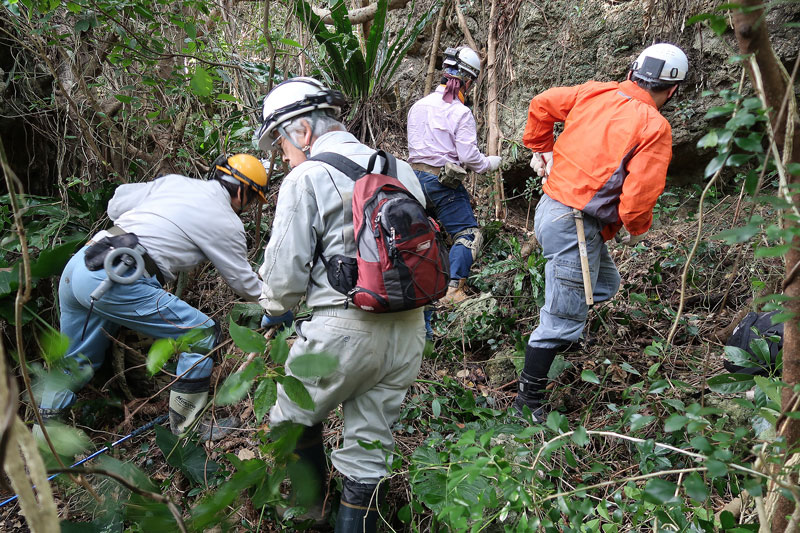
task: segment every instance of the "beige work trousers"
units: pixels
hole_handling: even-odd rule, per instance
[[[297,339],[290,350],[286,367],[288,374],[292,359],[306,353],[326,353],[338,357],[339,365],[332,375],[320,378],[298,378],[304,383],[314,402],[314,411],[304,410],[288,398],[283,388],[279,385],[277,402],[270,412],[270,424],[289,421],[308,426],[324,421],[331,411],[342,405],[344,425],[342,446],[331,454],[333,465],[343,475],[359,483],[375,484],[387,474],[386,453],[378,449],[366,449],[358,444],[360,440],[369,443],[380,440],[385,450],[393,450],[394,444],[391,428],[399,417],[401,405],[407,391],[418,375],[425,341],[425,330],[422,308],[394,313],[369,313],[356,308],[324,308],[315,310],[311,320],[298,322]]]

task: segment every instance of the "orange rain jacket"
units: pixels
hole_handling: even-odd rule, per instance
[[[667,168],[672,154],[672,135],[669,123],[659,112],[650,94],[632,82],[602,82],[590,81],[577,86],[552,88],[533,98],[529,107],[527,123],[523,138],[524,145],[535,152],[554,152],[553,166],[543,189],[547,195],[567,206],[579,209],[601,221],[603,240],[610,240],[623,225],[632,236],[647,232],[652,223],[652,210],[665,185]],[[554,146],[553,128],[554,122],[565,122],[564,129]]]

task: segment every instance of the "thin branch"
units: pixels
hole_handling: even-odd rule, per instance
[[[183,520],[181,511],[169,498],[158,493],[145,490],[135,485],[117,473],[97,468],[58,468],[48,470],[49,474],[64,473],[75,473],[85,475],[102,475],[113,479],[130,491],[160,503],[166,504],[173,516],[181,533],[189,533]]]
[[[351,10],[348,12],[347,17],[352,24],[362,24],[365,22],[373,20],[377,12],[378,5],[377,2],[368,6]],[[327,24],[333,24],[333,20],[329,9],[323,9],[316,6],[312,6],[313,12],[322,19],[322,23]],[[390,0],[386,11],[404,8],[410,0]]]
[[[453,0],[454,7],[457,17],[459,27],[464,35],[468,45],[471,48],[478,53],[479,49],[473,38],[466,21],[466,19],[460,7],[458,0]]]
[[[430,93],[432,89],[435,71],[436,61],[438,54],[440,45],[441,35],[449,4],[449,0],[444,0],[444,1],[440,9],[431,46],[429,61],[424,90],[423,94],[426,95]]]

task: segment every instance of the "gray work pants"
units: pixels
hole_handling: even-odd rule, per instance
[[[297,339],[291,348],[286,367],[288,374],[291,361],[302,354],[325,353],[337,356],[340,365],[332,375],[321,378],[300,378],[316,404],[313,411],[302,409],[288,398],[283,388],[279,385],[277,402],[270,412],[270,424],[289,421],[309,426],[324,421],[331,411],[342,405],[344,422],[342,446],[331,454],[333,465],[341,474],[358,483],[377,484],[387,473],[385,452],[378,449],[366,449],[358,443],[380,441],[385,450],[393,450],[394,444],[391,428],[399,417],[401,405],[407,391],[418,375],[425,341],[425,331],[422,308],[394,313],[370,313],[357,308],[330,308],[316,309],[311,320],[299,322]]]
[[[541,308],[539,325],[531,334],[528,344],[535,348],[554,348],[580,339],[587,320],[588,308],[585,299],[575,220],[571,208],[545,195],[536,206],[535,219],[535,234],[547,261],[545,268],[545,305]],[[584,214],[584,224],[588,257],[595,304],[610,299],[617,293],[620,283],[620,276],[600,233],[600,223],[594,218]]]

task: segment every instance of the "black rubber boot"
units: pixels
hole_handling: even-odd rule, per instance
[[[528,407],[531,413],[531,422],[541,425],[546,419],[545,415],[544,402],[546,393],[547,377],[550,367],[559,349],[535,348],[527,345],[525,356],[525,366],[518,379],[518,394],[513,404],[514,409],[520,417],[525,418],[524,407]]]
[[[293,484],[292,505],[299,505],[308,510],[304,513],[293,517],[296,521],[312,520],[315,527],[326,525],[330,510],[330,503],[326,504],[328,481],[328,465],[324,447],[322,433],[323,427],[321,423],[306,428],[296,444],[294,452],[298,457],[297,461],[290,465],[290,476]],[[287,508],[278,506],[276,512],[282,519]]]
[[[377,532],[378,510],[381,503],[385,498],[388,486],[385,482],[380,485],[358,483],[346,477],[343,484],[343,490],[334,533],[373,533]]]
[[[320,488],[321,495],[324,497],[326,490],[328,478],[328,468],[327,459],[323,443],[323,426],[321,422],[313,426],[305,428],[304,432],[298,440],[294,451],[299,457],[297,464],[302,466],[312,478],[307,481],[307,483]]]

